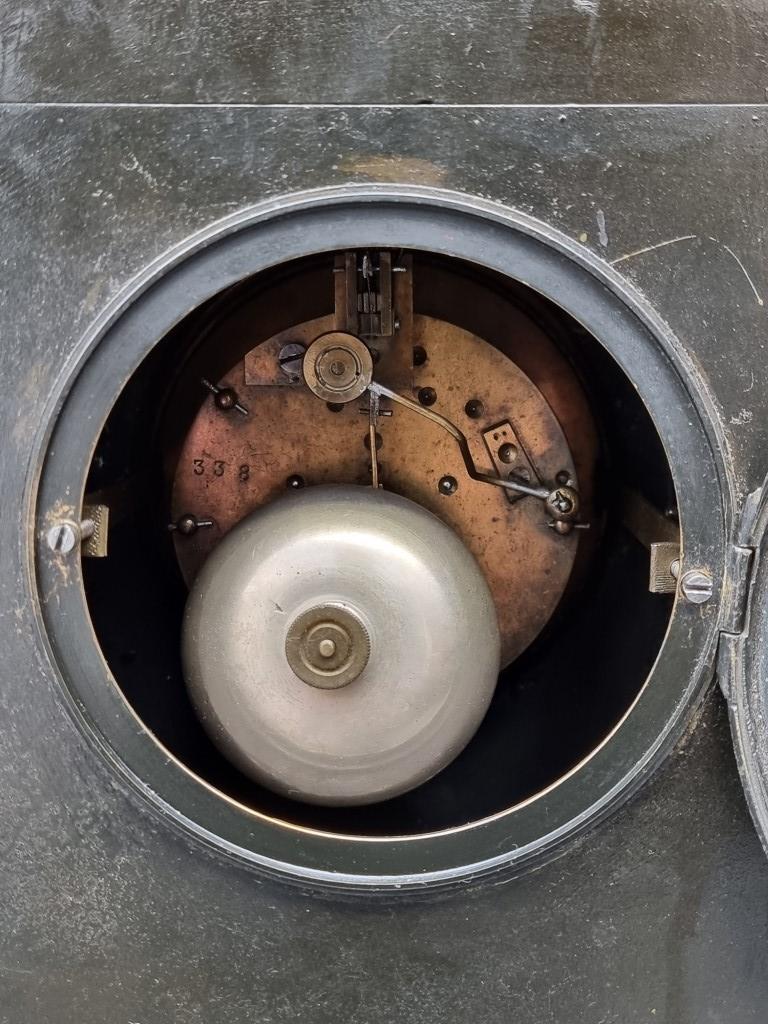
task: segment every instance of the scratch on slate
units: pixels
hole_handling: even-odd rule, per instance
[[[380,39],[378,45],[382,45],[384,43],[389,41],[402,27],[402,23],[395,26],[392,30]]]
[[[697,239],[696,235],[692,234],[690,235],[682,236],[636,250],[611,261],[611,265],[615,265],[638,256],[646,254],[665,247],[685,241]]]
[[[674,244],[697,239],[697,235],[691,234],[667,240],[660,243],[642,248],[621,256],[610,262],[614,266],[628,260]],[[764,307],[765,303],[755,284],[742,261],[728,245],[711,236],[705,236],[708,240],[723,249],[737,264],[747,281],[759,306]]]
[[[608,246],[609,242],[606,226],[606,220],[604,211],[598,208],[596,218],[598,229],[599,244],[604,248]]]
[[[727,245],[714,238],[708,236],[709,240],[721,246],[725,251],[731,255],[741,269],[749,284],[759,305],[764,307],[764,302],[746,268],[740,259],[732,249]]]

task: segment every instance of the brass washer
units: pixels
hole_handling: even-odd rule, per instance
[[[346,606],[335,604],[315,606],[298,616],[289,627],[285,644],[286,657],[293,672],[306,684],[323,689],[338,689],[354,681],[366,667],[370,654],[370,639],[367,629],[359,617]]]
[[[322,400],[337,403],[347,403],[360,397],[366,390],[373,376],[373,360],[370,352],[364,343],[352,334],[334,331],[318,336],[307,349],[303,361],[304,380],[311,391]]]

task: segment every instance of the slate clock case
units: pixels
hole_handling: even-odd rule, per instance
[[[384,12],[343,5],[230,5],[161,14],[136,5],[90,11],[75,3],[2,13],[4,60],[0,77],[4,270],[2,307],[2,701],[3,925],[0,1014],[2,1020],[125,1020],[463,1019],[742,1021],[762,1020],[768,871],[761,843],[766,831],[764,484],[766,457],[764,206],[766,123],[758,48],[766,27],[750,5],[654,3],[645,12],[616,5],[488,4],[472,10],[436,3],[428,13],[404,3]],[[683,571],[702,571],[712,584],[705,600],[641,593],[647,650],[612,600],[616,640],[599,702],[579,691],[584,720],[604,712],[607,727],[529,799],[455,769],[449,819],[438,788],[423,806],[407,798],[381,829],[376,811],[290,813],[268,795],[250,805],[217,778],[202,778],[191,746],[176,748],[123,680],[136,673],[106,636],[129,628],[140,601],[121,601],[115,577],[99,591],[90,560],[50,547],[49,529],[82,518],[81,505],[108,419],[138,373],[191,315],[238,283],[331,254],[368,251],[413,254],[414,310],[421,315],[418,275],[470,266],[485,287],[550,304],[609,451],[620,452],[621,424],[650,420],[675,500]],[[592,344],[610,397],[593,399],[585,355]],[[134,494],[163,493],[149,469]],[[557,691],[536,712],[557,720]],[[138,450],[145,410],[126,435]],[[382,419],[384,486],[389,423]],[[616,578],[634,593],[629,567]]]

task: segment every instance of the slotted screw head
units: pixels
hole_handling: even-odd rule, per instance
[[[50,549],[59,554],[69,554],[77,545],[79,541],[79,531],[74,524],[67,522],[63,522],[53,526],[46,532],[46,540]]]
[[[685,573],[680,582],[680,589],[682,594],[690,603],[699,604],[705,603],[712,598],[714,589],[711,575],[703,570],[694,569]]]
[[[278,355],[278,363],[281,369],[288,377],[297,378],[301,376],[303,359],[305,352],[305,347],[299,343],[291,342],[282,346]]]

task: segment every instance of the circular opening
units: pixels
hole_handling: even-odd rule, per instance
[[[377,423],[380,484],[427,506],[456,531],[497,586],[500,615],[512,620],[509,651],[484,722],[460,755],[430,780],[392,800],[356,807],[322,807],[278,796],[243,773],[217,748],[190,697],[182,662],[182,621],[190,586],[233,526],[283,496],[287,481],[300,474],[307,490],[327,483],[366,486],[370,449],[364,399],[333,415],[300,377],[281,379],[280,352],[291,337],[305,340],[320,333],[321,363],[338,351],[323,331],[334,310],[334,270],[346,253],[331,252],[248,279],[189,315],[155,347],[124,388],[97,443],[86,487],[86,504],[110,506],[109,557],[84,562],[84,580],[90,613],[102,651],[122,692],[153,735],[198,776],[244,805],[293,823],[353,835],[410,835],[461,826],[507,809],[551,785],[593,751],[637,698],[659,650],[670,617],[673,595],[649,593],[649,554],[644,544],[677,536],[677,507],[669,466],[653,424],[631,383],[587,332],[530,290],[461,262],[414,251],[406,255],[412,287],[411,338],[377,339],[408,347],[401,392],[449,415],[480,401],[485,415],[461,425],[491,472],[523,461],[554,486],[550,467],[577,460],[582,519],[567,536],[553,530],[542,500],[472,481],[458,462],[455,440],[410,409],[394,406]],[[223,621],[204,641],[216,648],[218,674],[235,671],[222,648],[242,642]],[[556,410],[572,441],[541,432],[537,405]],[[299,676],[319,675],[290,627]],[[219,394],[235,395],[248,414],[217,404]],[[412,350],[417,341],[428,355],[421,367],[413,367]],[[409,601],[399,580],[392,580],[390,600]],[[312,508],[296,527],[295,544],[311,526]],[[251,586],[274,586],[271,574],[255,574]],[[500,423],[515,424],[515,443],[502,437]],[[519,385],[520,370],[537,392],[533,399]],[[236,584],[230,575],[216,599],[221,602]],[[421,380],[440,380],[442,398]],[[394,252],[393,265],[406,264],[405,254]],[[471,675],[462,682],[467,691],[476,685]],[[553,592],[540,592],[555,575]]]
[[[166,784],[162,799],[187,825],[278,870],[377,884],[454,876],[543,852],[630,792],[644,766],[658,758],[695,694],[714,630],[712,607],[675,600],[675,574],[694,564],[718,580],[718,529],[719,493],[699,504],[709,475],[691,473],[690,458],[712,464],[707,438],[680,374],[640,319],[578,265],[528,234],[478,217],[453,226],[451,252],[419,223],[424,211],[399,202],[398,245],[379,196],[354,229],[332,204],[313,227],[331,250],[291,240],[282,258],[260,259],[247,232],[204,250],[207,278],[197,256],[169,272],[125,313],[85,365],[64,408],[41,489],[41,574],[61,579],[63,554],[44,539],[66,512],[62,482],[98,515],[109,509],[108,554],[82,560],[82,575],[66,573],[64,589],[81,617],[43,609],[64,674],[100,733],[139,784]],[[96,382],[107,383],[97,430],[80,416]],[[429,227],[456,212],[435,206]],[[417,519],[397,533],[401,507]],[[140,753],[126,738],[140,721]],[[349,598],[349,608],[334,618],[327,609]],[[75,452],[81,461],[79,485],[71,471]]]

